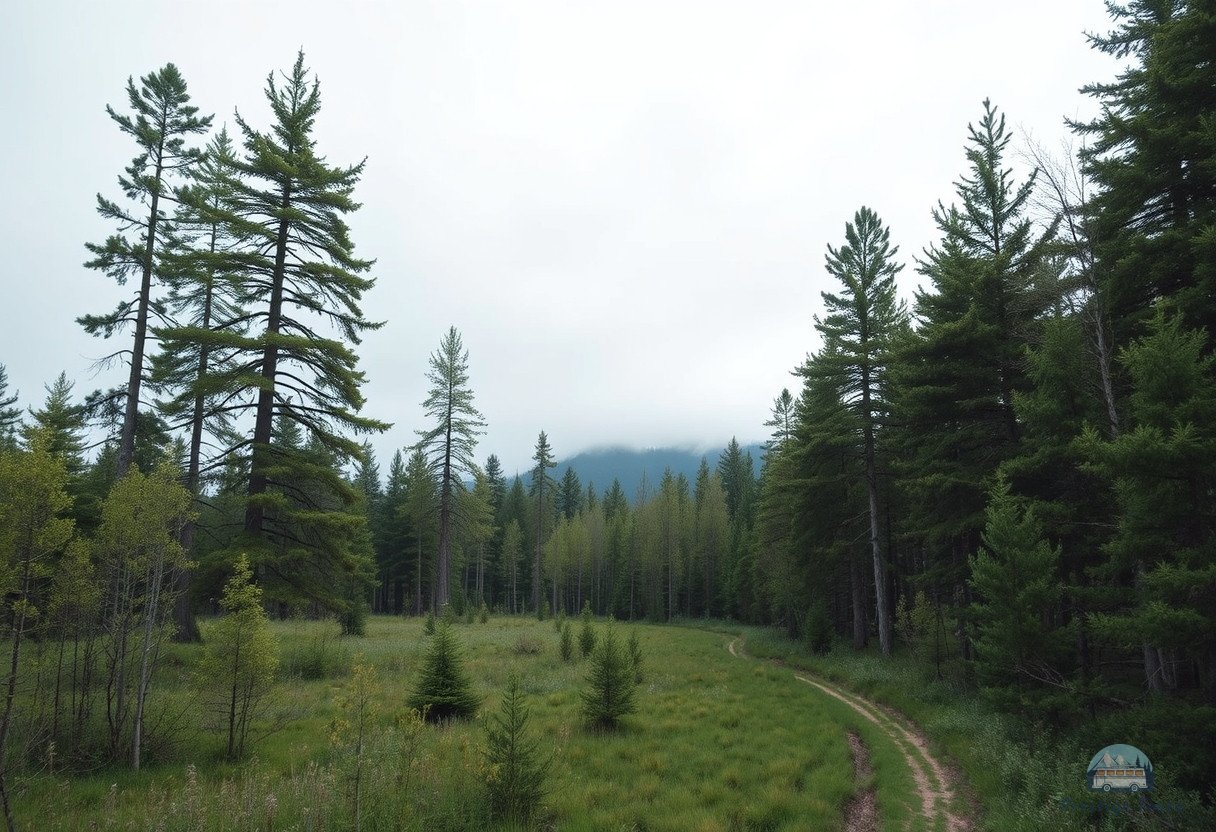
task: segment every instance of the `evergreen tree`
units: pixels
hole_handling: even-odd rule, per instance
[[[85,244],[94,257],[85,266],[103,271],[123,285],[132,273],[140,275],[136,293],[108,314],[81,317],[77,321],[93,336],[109,337],[129,325],[134,325],[123,417],[116,460],[118,476],[123,475],[134,458],[140,398],[145,369],[145,354],[150,314],[159,314],[159,306],[152,295],[153,280],[166,244],[173,238],[173,224],[161,204],[172,200],[168,177],[186,175],[202,155],[185,143],[190,136],[206,132],[213,117],[198,117],[198,108],[190,105],[186,84],[178,69],[172,64],[141,78],[139,88],[129,77],[126,91],[132,114],[120,114],[107,105],[107,112],[122,131],[134,139],[140,151],[117,182],[133,208],[126,208],[97,194],[97,211],[104,219],[116,222],[120,230],[101,244]],[[134,231],[135,240],[124,236]]]
[[[1076,698],[1065,672],[1071,633],[1056,618],[1062,594],[1058,569],[1061,551],[1047,543],[1034,513],[1020,511],[1007,482],[999,481],[993,490],[980,552],[971,559],[971,582],[977,596],[972,615],[976,625],[975,648],[979,680],[988,695],[1010,705],[1035,708],[1040,715],[1063,708],[1075,708]]]
[[[541,581],[541,567],[546,530],[550,513],[549,504],[546,500],[546,492],[552,493],[554,486],[553,478],[548,475],[548,469],[555,467],[552,449],[548,442],[545,432],[541,431],[538,438],[533,459],[536,464],[532,471],[530,495],[534,500],[534,533],[535,555],[533,565],[532,588],[532,605],[539,612],[542,586]]]
[[[330,607],[344,605],[338,596],[354,568],[363,568],[351,554],[352,541],[362,522],[355,505],[358,496],[334,465],[319,465],[307,454],[296,453],[272,441],[277,422],[288,421],[307,433],[309,444],[322,448],[340,462],[361,457],[361,445],[348,435],[381,431],[388,425],[357,415],[364,402],[360,388],[365,380],[350,345],[359,343],[361,332],[381,326],[364,318],[359,302],[375,281],[363,275],[373,263],[355,256],[344,216],[358,208],[351,196],[364,164],[333,168],[317,153],[313,133],[320,106],[319,84],[309,80],[302,51],[281,86],[271,73],[265,91],[275,121],[268,132],[257,131],[238,114],[236,120],[243,138],[244,154],[230,163],[224,185],[230,196],[219,209],[208,208],[243,244],[231,253],[226,267],[243,274],[241,301],[248,307],[249,335],[229,334],[224,342],[247,371],[227,378],[230,412],[251,417],[253,433],[225,450],[249,455],[243,546],[259,570],[269,567],[287,581],[292,577],[277,566],[287,553],[296,564],[311,560],[309,571],[323,579],[300,587]],[[282,488],[292,489],[301,499],[289,501],[282,497]]]
[[[159,277],[170,290],[164,303],[173,323],[153,329],[162,346],[152,357],[149,385],[158,395],[157,407],[170,428],[185,428],[188,433],[185,472],[185,487],[197,498],[204,488],[203,475],[215,472],[220,461],[204,458],[205,447],[226,448],[225,438],[234,432],[223,391],[231,387],[231,377],[246,370],[232,361],[236,352],[227,340],[234,334],[245,334],[244,311],[239,301],[240,279],[227,252],[240,244],[217,213],[232,196],[227,181],[235,156],[228,130],[222,128],[190,171],[189,183],[176,192],[179,204],[175,219],[177,238],[162,260]],[[191,570],[185,569],[175,577],[178,601],[175,641],[194,642],[200,638],[191,603]],[[183,528],[182,547],[192,553],[197,530],[193,520]]]
[[[1073,126],[1088,142],[1081,158],[1097,189],[1087,206],[1096,259],[1095,267],[1110,303],[1117,344],[1126,344],[1152,314],[1151,307],[1158,299],[1169,299],[1184,318],[1184,324],[1216,333],[1216,248],[1210,243],[1216,222],[1216,169],[1208,162],[1216,151],[1210,124],[1216,113],[1211,91],[1216,85],[1216,66],[1210,56],[1216,29],[1208,4],[1178,0],[1132,0],[1124,5],[1107,4],[1117,26],[1109,34],[1089,36],[1093,47],[1127,64],[1113,82],[1091,84],[1081,89],[1102,105],[1096,119]]]
[[[380,584],[376,607],[377,611],[403,613],[406,607],[404,583],[408,576],[407,566],[410,537],[410,524],[407,507],[407,475],[405,461],[399,449],[392,456],[381,500],[373,519],[372,538]]]
[[[472,691],[472,684],[464,668],[462,652],[451,625],[442,619],[437,626],[429,644],[419,672],[419,679],[408,701],[409,706],[423,714],[430,721],[470,718],[474,715],[480,703],[479,699]]]
[[[918,269],[932,284],[915,295],[920,328],[903,340],[891,370],[895,386],[902,447],[898,452],[900,481],[910,501],[908,532],[924,547],[934,580],[953,588],[963,588],[967,557],[978,548],[987,492],[999,464],[1012,455],[1022,434],[1014,406],[1014,394],[1026,390],[1024,346],[1033,339],[1037,316],[1051,296],[1039,287],[1052,228],[1037,238],[1026,214],[1035,176],[1017,186],[1002,160],[1010,139],[1003,118],[986,100],[979,126],[969,125],[968,174],[955,184],[959,205],[934,209],[934,218],[943,238],[928,250]]]
[[[573,520],[582,507],[582,501],[583,497],[581,484],[576,472],[568,466],[558,487],[556,498],[556,507],[558,512],[568,520]]]
[[[6,367],[0,363],[0,452],[11,450],[15,447],[15,436],[21,422],[21,413],[19,408],[14,406],[18,401],[18,394],[7,395],[8,380]]]
[[[415,448],[410,457],[406,474],[405,501],[402,510],[409,521],[412,532],[411,547],[414,551],[414,584],[415,594],[414,613],[421,616],[424,606],[423,597],[424,573],[428,574],[432,571],[426,567],[428,558],[427,550],[434,551],[436,535],[435,512],[437,501],[435,480],[425,457],[420,449]],[[433,578],[430,585],[434,588]]]
[[[465,570],[472,585],[470,599],[475,607],[483,604],[487,594],[488,551],[490,543],[497,532],[493,507],[493,496],[489,482],[480,469],[474,468],[474,488],[460,492],[457,506],[461,521],[459,532],[461,547],[464,551]]]
[[[610,730],[618,726],[622,717],[636,711],[634,671],[629,658],[618,643],[613,624],[609,623],[593,654],[587,679],[587,687],[582,696],[582,714],[588,725],[594,728]]]
[[[783,388],[780,394],[774,399],[769,420],[765,421],[764,426],[772,428],[772,439],[765,445],[766,451],[771,452],[779,449],[793,436],[794,400],[788,388]]]
[[[867,495],[870,543],[880,646],[884,655],[890,655],[893,645],[892,611],[887,596],[887,568],[881,545],[881,517],[879,499],[879,443],[886,414],[886,372],[894,336],[906,323],[906,314],[896,295],[895,277],[903,267],[893,261],[898,249],[890,246],[888,230],[873,210],[862,206],[845,228],[846,243],[839,249],[828,246],[826,269],[844,285],[841,294],[822,292],[826,314],[822,319],[816,317],[815,326],[831,349],[825,350],[820,361],[812,365],[816,371],[832,374],[846,404],[855,411],[861,431],[859,452]]]
[[[74,478],[80,475],[84,467],[82,435],[85,427],[81,408],[71,402],[74,384],[67,379],[66,373],[61,372],[53,383],[46,387],[47,396],[42,409],[29,411],[33,420],[22,428],[23,441],[27,448],[32,447],[36,438],[41,438],[48,453],[62,460],[70,477]]]
[[[1091,428],[1082,438],[1082,447],[1098,470],[1113,483],[1119,512],[1117,533],[1105,547],[1113,568],[1135,576],[1135,594],[1129,607],[1093,616],[1094,631],[1102,640],[1126,648],[1153,644],[1145,653],[1145,681],[1153,690],[1170,690],[1184,683],[1211,691],[1216,689],[1216,670],[1211,659],[1216,642],[1216,508],[1210,496],[1216,483],[1216,362],[1203,331],[1185,328],[1180,315],[1169,316],[1159,309],[1146,335],[1125,348],[1119,357],[1133,385],[1128,408],[1132,428],[1111,442],[1103,442]]]
[[[527,823],[536,812],[545,794],[545,783],[553,758],[542,759],[539,741],[529,736],[528,727],[529,712],[526,706],[518,675],[513,674],[509,679],[499,712],[492,715],[486,724],[485,759],[489,773],[487,781],[491,810],[496,818],[514,823]]]
[[[440,610],[448,604],[450,589],[451,555],[453,531],[454,492],[461,487],[461,475],[471,475],[477,467],[472,455],[485,423],[473,403],[473,394],[468,385],[468,353],[456,328],[451,327],[430,359],[430,368],[427,375],[431,388],[423,406],[428,417],[435,421],[435,426],[425,433],[421,431],[418,447],[426,453],[429,465],[438,478],[439,497],[439,543],[437,555],[437,602]]]
[[[523,555],[523,536],[518,520],[512,519],[504,532],[500,562],[508,597],[507,610],[514,614],[521,611],[521,600],[519,596],[519,576]]]
[[[592,624],[592,611],[589,602],[585,602],[580,615],[581,619],[581,626],[579,636],[579,647],[581,655],[585,658],[590,655],[594,648],[596,643],[596,636]]]
[[[703,458],[695,494],[695,528],[693,552],[700,574],[701,613],[708,617],[720,615],[724,606],[723,589],[721,582],[721,570],[730,546],[730,524],[725,495],[720,476],[716,472],[710,473],[706,462]]]

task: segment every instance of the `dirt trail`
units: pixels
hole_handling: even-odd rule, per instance
[[[795,673],[796,679],[847,705],[881,730],[901,753],[915,782],[923,816],[931,829],[943,828],[948,832],[966,832],[972,828],[971,821],[953,809],[957,789],[953,776],[930,751],[922,731],[904,717],[822,679],[814,679]],[[877,811],[870,793],[869,816],[862,816],[866,809],[862,796],[851,802],[846,812],[846,830],[864,832],[877,829]],[[728,650],[733,656],[742,657],[741,636],[728,643]],[[854,768],[858,770],[858,755],[854,749]],[[850,747],[855,746],[854,735],[850,734]],[[859,737],[855,744],[860,746]]]
[[[847,734],[853,764],[855,779],[865,784],[861,791],[856,794],[845,808],[845,832],[879,832],[879,825],[875,792],[873,784],[869,782],[873,772],[868,751],[857,733],[850,730]]]

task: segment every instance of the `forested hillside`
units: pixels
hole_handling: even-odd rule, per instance
[[[7,784],[13,772],[141,765],[143,754],[170,755],[172,725],[157,690],[169,640],[199,641],[198,618],[256,607],[274,617],[336,618],[348,636],[363,634],[368,614],[591,614],[629,620],[724,619],[779,628],[817,652],[837,646],[914,655],[933,677],[1053,736],[1098,723],[1172,756],[1173,784],[1210,802],[1216,725],[1216,48],[1216,15],[1207,3],[1142,1],[1111,8],[1113,31],[1092,37],[1092,47],[1127,61],[1126,71],[1085,88],[1101,115],[1069,126],[1080,151],[1064,157],[1023,145],[996,102],[978,102],[972,123],[957,125],[959,166],[951,197],[931,209],[938,236],[921,253],[898,251],[878,207],[861,206],[823,246],[830,284],[807,356],[774,399],[767,443],[754,454],[734,440],[689,471],[667,461],[643,477],[566,449],[538,409],[532,469],[511,478],[479,442],[487,427],[469,380],[476,361],[452,326],[430,356],[427,400],[394,420],[417,427],[418,442],[377,460],[369,440],[388,426],[365,415],[359,340],[386,323],[364,312],[379,277],[372,252],[357,254],[348,223],[364,169],[358,147],[318,147],[323,97],[303,55],[264,86],[273,119],[216,130],[173,63],[133,81],[109,114],[130,145],[132,162],[95,204],[113,233],[87,245],[88,267],[113,284],[113,306],[77,322],[106,343],[128,380],[118,388],[87,391],[65,375],[49,381],[43,402],[17,400],[0,365],[0,529],[8,696],[0,725],[0,796],[12,827]],[[910,304],[896,289],[900,272],[920,276]],[[1025,176],[1012,172],[1026,152],[1034,160]],[[732,390],[705,390],[707,407]]]

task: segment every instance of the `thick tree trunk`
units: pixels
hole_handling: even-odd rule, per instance
[[[859,650],[865,647],[868,640],[868,625],[866,612],[865,591],[865,584],[857,555],[852,553],[849,556],[849,570],[852,616],[852,647]]]
[[[252,456],[245,521],[245,531],[252,535],[261,535],[265,517],[264,509],[259,498],[267,489],[268,482],[263,470],[263,459],[273,436],[273,420],[275,407],[274,386],[277,375],[278,348],[269,338],[263,353],[260,376],[267,382],[258,394],[253,440]],[[275,267],[272,276],[272,288],[265,332],[267,336],[278,336],[281,323],[286,256],[287,252],[289,224],[285,217],[280,221],[276,243]],[[290,207],[292,194],[290,183],[283,185],[283,194],[280,206],[284,216]]]

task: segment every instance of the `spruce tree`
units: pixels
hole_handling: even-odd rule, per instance
[[[1216,363],[1205,332],[1186,327],[1181,316],[1159,309],[1146,334],[1123,350],[1119,358],[1132,384],[1128,412],[1131,429],[1107,443],[1092,428],[1082,436],[1081,447],[1096,469],[1113,483],[1118,509],[1118,530],[1104,548],[1110,560],[1106,570],[1130,578],[1134,590],[1128,604],[1093,617],[1094,631],[1102,640],[1127,649],[1152,644],[1145,652],[1145,681],[1152,690],[1167,691],[1180,686],[1198,686],[1209,692],[1216,690],[1216,668],[1212,660],[1216,639],[1216,509],[1210,496],[1216,485]]]
[[[101,244],[85,244],[94,258],[84,265],[102,271],[123,286],[130,275],[137,274],[140,282],[133,295],[108,314],[83,316],[77,320],[89,334],[108,338],[131,324],[133,335],[116,463],[118,476],[122,476],[134,458],[141,391],[145,373],[145,355],[150,329],[150,316],[160,313],[153,295],[153,281],[167,243],[174,236],[173,224],[164,207],[173,200],[168,178],[187,174],[202,154],[185,143],[193,135],[207,132],[213,117],[198,117],[198,108],[191,105],[186,84],[176,66],[170,64],[140,79],[139,87],[129,77],[127,91],[131,114],[120,114],[107,105],[107,112],[122,131],[134,139],[140,151],[117,182],[132,206],[128,208],[97,194],[97,211],[104,219],[116,222],[120,230]],[[134,240],[126,236],[134,231]]]
[[[449,622],[442,620],[436,625],[420,669],[418,680],[408,702],[410,707],[422,713],[431,721],[472,718],[481,702],[472,690],[472,684],[465,670],[461,648]]]
[[[1189,327],[1216,332],[1216,248],[1210,242],[1216,219],[1216,169],[1208,162],[1216,151],[1210,126],[1216,114],[1212,91],[1216,86],[1216,65],[1211,56],[1216,27],[1208,4],[1170,0],[1133,0],[1125,4],[1107,3],[1116,25],[1108,34],[1089,35],[1092,46],[1126,64],[1114,81],[1087,85],[1081,90],[1100,103],[1100,114],[1091,121],[1072,125],[1087,142],[1081,158],[1095,187],[1086,211],[1095,250],[1095,270],[1108,297],[1117,344],[1125,344],[1141,333],[1140,327],[1152,317],[1152,304],[1159,299],[1170,299]]]
[[[557,489],[556,502],[557,511],[568,520],[572,520],[578,513],[582,506],[583,495],[580,481],[576,472],[568,466]]]
[[[554,486],[553,478],[548,475],[548,469],[555,467],[552,449],[548,442],[545,432],[541,431],[538,438],[533,459],[536,464],[532,471],[530,494],[534,500],[534,553],[532,584],[532,606],[540,615],[542,590],[541,567],[545,537],[551,512],[545,494],[551,494]]]
[[[971,583],[976,595],[971,616],[975,623],[975,652],[979,681],[987,694],[1003,704],[1034,708],[1038,715],[1046,715],[1075,705],[1075,697],[1065,663],[1072,634],[1056,617],[1062,591],[1059,573],[1060,550],[1044,540],[1042,529],[1033,512],[1020,510],[1007,482],[998,480],[988,505],[981,549],[970,561]]]
[[[1015,394],[1026,391],[1025,348],[1034,338],[1039,314],[1057,287],[1040,285],[1053,227],[1037,235],[1027,214],[1035,176],[1017,185],[1003,159],[1010,140],[1003,116],[986,100],[979,125],[969,125],[968,173],[956,183],[957,204],[948,208],[939,204],[933,215],[942,239],[928,250],[918,269],[930,285],[916,293],[916,314],[921,327],[901,341],[891,368],[898,421],[901,425],[898,474],[910,501],[908,532],[926,551],[934,582],[962,590],[968,556],[978,548],[987,493],[999,464],[1013,454],[1023,433],[1014,408]]]
[[[461,475],[471,475],[477,467],[472,455],[485,423],[473,403],[473,393],[468,384],[468,353],[456,328],[451,326],[431,358],[427,378],[431,385],[427,398],[423,404],[426,414],[436,423],[429,431],[420,431],[418,447],[426,453],[429,466],[437,477],[439,492],[439,539],[437,557],[437,603],[440,609],[449,603],[454,511],[456,507],[455,490],[461,488]]]
[[[7,395],[8,380],[6,367],[0,363],[0,452],[11,450],[15,447],[15,437],[21,421],[21,415],[20,408],[14,406],[18,401],[18,394]]]
[[[587,679],[587,686],[582,695],[582,714],[587,724],[593,728],[611,730],[619,726],[621,718],[636,711],[634,671],[629,658],[618,642],[614,626],[610,620],[593,654]]]
[[[527,823],[536,812],[545,793],[545,782],[553,757],[543,758],[539,741],[529,735],[528,726],[529,714],[521,688],[519,677],[513,674],[510,678],[498,713],[491,715],[486,724],[486,744],[484,753],[488,771],[487,786],[492,814],[498,819],[520,824]]]

